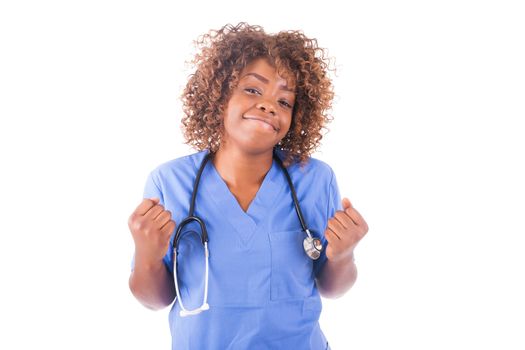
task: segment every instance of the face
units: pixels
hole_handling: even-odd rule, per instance
[[[223,115],[224,123],[224,132],[220,147],[238,147],[243,151],[257,153],[270,151],[286,135],[290,127],[295,99],[294,86],[287,85],[287,81],[276,73],[276,69],[270,65],[266,59],[261,58],[253,61],[246,66],[241,72],[237,87],[233,90]]]

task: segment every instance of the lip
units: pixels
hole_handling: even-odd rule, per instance
[[[279,132],[280,130],[280,129],[271,119],[260,116],[254,115],[243,115],[242,117],[243,119],[256,120],[263,122],[270,125],[274,130],[275,132]]]

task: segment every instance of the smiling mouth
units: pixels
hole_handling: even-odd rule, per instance
[[[243,116],[242,118],[248,120],[252,120],[259,121],[271,126],[275,132],[279,132],[280,130],[280,129],[275,127],[275,126],[263,119],[262,118],[248,117]]]

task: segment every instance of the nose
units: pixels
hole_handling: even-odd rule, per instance
[[[258,109],[262,111],[271,114],[273,117],[276,114],[274,106],[270,103],[266,102],[259,102],[256,107]]]

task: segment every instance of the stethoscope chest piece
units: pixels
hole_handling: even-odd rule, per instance
[[[321,240],[317,238],[312,237],[309,233],[308,235],[303,241],[303,247],[305,251],[305,252],[311,259],[316,260],[320,257],[323,248]]]

